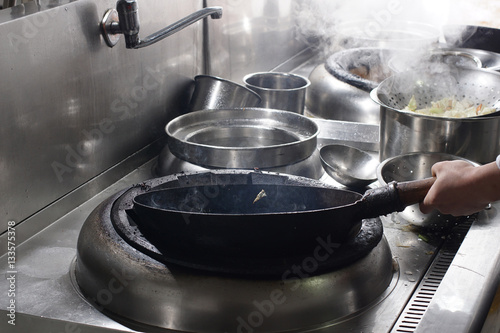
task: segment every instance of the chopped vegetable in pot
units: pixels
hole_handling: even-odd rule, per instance
[[[253,202],[254,204],[261,199],[267,196],[267,195],[264,189],[260,191],[257,195]]]
[[[477,105],[465,99],[459,102],[456,98],[450,97],[444,98],[440,100],[431,102],[431,106],[426,108],[417,109],[418,105],[414,95],[412,96],[407,106],[402,111],[411,111],[420,114],[434,116],[456,118],[461,118],[472,117],[489,114],[496,111],[496,109],[492,107],[487,107],[482,104]]]

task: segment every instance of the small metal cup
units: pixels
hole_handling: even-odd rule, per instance
[[[262,99],[261,107],[265,108],[291,111],[300,114],[304,113],[305,98],[306,88],[310,85],[310,81],[306,78],[299,75],[289,73],[269,72],[261,72],[247,75],[243,78],[245,85],[250,89],[259,94]]]
[[[208,75],[199,75],[195,77],[195,85],[189,106],[189,111],[194,111],[210,109],[225,109],[249,107],[254,107],[259,106],[261,102],[261,98],[258,94],[244,86],[222,78]]]

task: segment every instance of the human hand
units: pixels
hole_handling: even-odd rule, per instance
[[[475,213],[483,209],[491,202],[497,200],[497,196],[500,196],[500,171],[494,162],[483,166],[477,167],[465,161],[460,160],[439,162],[432,166],[432,173],[436,178],[435,182],[420,205],[420,210],[424,213],[430,213],[434,208],[444,214],[450,214],[454,216],[463,216]]]

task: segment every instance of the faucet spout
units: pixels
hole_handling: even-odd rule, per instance
[[[196,22],[209,16],[213,19],[218,19],[222,17],[222,7],[207,7],[191,14],[182,19],[146,37],[142,40],[139,40],[137,44],[134,48],[141,48],[150,45],[159,41],[179,31]]]
[[[116,9],[108,9],[101,22],[101,26],[102,34],[108,46],[113,47],[118,42],[120,34],[124,34],[125,38],[126,48],[136,49],[148,46],[157,42],[179,31],[196,22],[209,16],[213,19],[218,19],[222,17],[222,7],[207,7],[195,12],[176,22],[150,35],[143,39],[139,37],[140,24],[139,23],[137,0],[118,0],[116,4]]]

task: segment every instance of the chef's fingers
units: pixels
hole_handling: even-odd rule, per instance
[[[423,202],[419,203],[419,208],[422,213],[427,214],[433,211],[435,208],[433,205],[428,203],[429,200],[428,199],[426,203],[426,201],[425,197]]]

